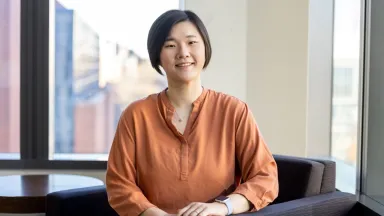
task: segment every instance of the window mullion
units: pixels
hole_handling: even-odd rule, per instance
[[[48,159],[48,142],[49,100],[48,96],[49,94],[48,81],[49,69],[48,65],[49,59],[49,51],[48,47],[49,41],[49,0],[29,1],[31,0],[21,0],[21,62],[20,69],[21,73],[20,114],[20,146],[20,154],[22,160],[39,159]]]

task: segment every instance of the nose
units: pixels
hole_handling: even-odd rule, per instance
[[[177,58],[180,59],[190,57],[190,53],[188,47],[184,45],[183,45],[179,46],[179,48]]]

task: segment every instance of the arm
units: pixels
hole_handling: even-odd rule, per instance
[[[232,203],[233,207],[233,214],[237,214],[249,211],[252,205],[244,195],[234,193],[228,196],[230,199]],[[225,210],[227,210],[227,208],[228,207],[224,206]]]
[[[168,216],[168,213],[167,213],[160,209],[156,207],[150,207],[141,214],[139,215],[142,216]]]
[[[244,109],[241,115],[236,132],[236,156],[241,170],[242,178],[242,182],[231,196],[234,207],[234,214],[241,213],[250,210],[257,211],[263,208],[273,201],[278,196],[278,182],[277,165],[262,136],[261,135],[253,116],[247,105],[244,105]]]
[[[133,216],[142,215],[149,216],[162,215],[162,211],[149,202],[137,185],[136,179],[135,152],[135,140],[132,132],[133,126],[132,114],[127,109],[120,119],[116,131],[109,155],[106,176],[106,188],[110,205],[120,216]]]

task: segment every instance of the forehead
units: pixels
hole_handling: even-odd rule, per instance
[[[193,36],[198,37],[200,38],[201,36],[197,28],[192,22],[188,21],[184,21],[179,23],[178,23],[173,26],[169,34],[169,38],[176,39],[182,39],[184,38]]]

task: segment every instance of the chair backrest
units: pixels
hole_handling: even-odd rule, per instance
[[[334,161],[322,159],[317,159],[309,158],[309,160],[312,160],[323,164],[324,165],[324,169],[321,188],[320,194],[325,193],[334,192],[336,189],[336,162]]]
[[[278,155],[273,155],[277,163],[279,183],[279,194],[277,199],[272,204],[284,202],[329,192],[335,191],[335,163],[332,161],[316,159],[298,157]]]

